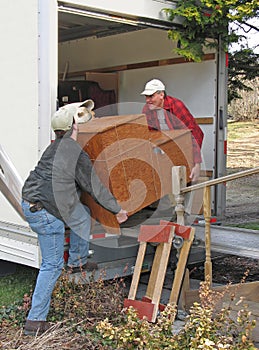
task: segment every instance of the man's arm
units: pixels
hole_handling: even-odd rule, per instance
[[[193,181],[191,182],[195,182],[198,181],[200,174],[200,163],[196,163],[192,169],[191,171],[190,178]]]
[[[196,182],[200,175],[200,163],[202,162],[201,151],[202,144],[204,135],[201,129],[197,123],[195,119],[183,102],[177,99],[174,99],[173,108],[173,112],[183,123],[192,133],[193,158],[194,165],[191,171],[190,177],[192,180],[192,182]]]

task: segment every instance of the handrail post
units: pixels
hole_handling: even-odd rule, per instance
[[[181,188],[186,187],[186,167],[184,166],[176,166],[172,167],[172,191],[175,198],[176,204],[175,209],[177,216],[177,223],[181,225],[184,225],[184,215],[185,211],[184,204],[184,195],[185,194],[181,193]]]
[[[211,232],[210,228],[211,212],[211,190],[210,186],[206,186],[204,189],[204,194],[203,203],[204,207],[203,209],[204,213],[205,225],[205,249],[206,253],[205,268],[205,280],[210,282],[210,288],[212,285],[212,272],[211,251]]]
[[[177,217],[177,224],[185,226],[185,208],[184,204],[185,194],[181,192],[182,188],[186,187],[187,183],[186,176],[186,166],[172,166],[172,192],[174,196],[176,204],[175,209]],[[194,231],[192,231],[192,236],[187,243],[187,240],[182,247],[183,248],[177,249],[176,259],[177,257],[177,266],[175,274],[177,275],[184,270],[183,277],[181,280],[182,284],[179,300],[178,304],[181,304],[183,309],[185,308],[185,291],[190,289],[190,281],[189,270],[184,266],[178,266],[179,262],[181,265],[182,261],[181,257],[187,255],[187,250],[190,249],[194,236]],[[178,280],[176,278],[174,281],[170,298],[170,302],[176,299],[175,291],[177,287],[177,283],[179,283],[179,277]],[[182,249],[182,255],[181,254]]]

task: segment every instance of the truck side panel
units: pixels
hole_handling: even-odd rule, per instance
[[[1,63],[0,70],[2,87],[1,91],[2,109],[1,114],[2,126],[0,132],[0,139],[1,145],[11,160],[18,173],[24,180],[37,162],[40,155],[49,143],[51,139],[50,122],[50,116],[56,109],[57,81],[57,4],[55,0],[28,0],[24,2],[13,0],[6,3],[0,2],[0,17],[2,29],[0,33],[1,41]],[[0,192],[0,221],[10,222],[20,224],[25,224],[6,199]]]
[[[0,143],[9,156],[18,172],[22,177],[26,176],[31,165],[37,161],[38,157],[37,147],[38,143],[38,37],[38,0],[29,0],[25,2],[18,1],[0,2],[0,21],[2,30],[0,31],[1,45],[1,63],[0,67],[1,83],[1,101],[3,101],[1,111]],[[0,220],[14,222],[12,221],[21,222],[20,218],[2,195],[0,193],[0,208],[1,206]]]

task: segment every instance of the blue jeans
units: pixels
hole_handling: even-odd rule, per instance
[[[29,210],[30,206],[28,202],[22,200],[22,206],[24,214],[32,230],[37,233],[42,257],[42,260],[33,295],[31,309],[28,315],[29,320],[45,321],[49,310],[51,300],[51,296],[57,280],[61,273],[64,261],[64,238],[65,226],[63,222],[44,209],[33,213]],[[70,239],[70,244],[69,255],[71,249],[71,256],[69,259],[70,266],[78,266],[85,263],[88,255],[90,227],[90,216],[88,208],[79,203],[74,210],[68,221],[71,226]]]
[[[90,211],[88,207],[79,202],[74,209],[70,216],[68,220],[66,220],[66,224],[70,229],[70,244],[69,251],[68,266],[73,267],[84,265],[87,261],[89,253],[89,243],[91,227],[91,220]]]

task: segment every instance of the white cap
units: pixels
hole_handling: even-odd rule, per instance
[[[148,95],[148,96],[153,94],[158,91],[165,91],[165,86],[161,81],[157,79],[154,79],[146,83],[144,91],[140,94],[143,95]]]
[[[87,110],[83,113],[88,115],[85,121],[85,122],[90,120],[92,118],[92,114],[90,112],[94,107],[94,102],[91,100],[85,100],[87,101],[68,104],[60,108],[56,111],[52,117],[51,124],[51,126],[54,131],[56,130],[60,130],[67,131],[71,129],[73,124],[73,119],[74,117],[76,121],[78,119],[77,118],[81,116],[81,111],[78,109],[81,107],[85,107],[86,109]]]
[[[73,114],[71,109],[65,108],[65,106],[60,108],[56,111],[52,117],[51,122],[51,126],[54,131],[59,130],[67,131],[71,129],[73,124]]]

